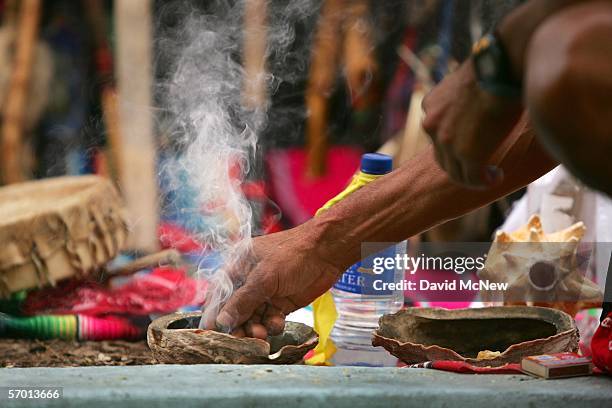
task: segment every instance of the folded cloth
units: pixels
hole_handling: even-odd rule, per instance
[[[201,305],[204,301],[206,282],[200,279],[193,279],[187,275],[184,268],[158,267],[150,273],[142,273],[135,275],[125,284],[116,288],[109,288],[96,282],[71,280],[63,282],[52,288],[46,288],[29,292],[20,309],[24,315],[51,315],[82,314],[90,316],[113,314],[139,316],[157,313],[168,313],[189,305]]]
[[[46,339],[58,338],[68,340],[91,340],[95,341],[120,339],[133,340],[144,338],[145,327],[141,327],[133,323],[128,319],[114,316],[96,317],[81,315],[46,315],[30,317],[17,317],[0,314],[0,337],[13,338]]]

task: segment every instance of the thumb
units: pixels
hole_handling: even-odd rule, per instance
[[[265,296],[255,284],[248,282],[246,284],[235,291],[221,309],[216,319],[216,324],[221,331],[226,332],[230,332],[244,323],[252,316],[256,309],[262,305],[265,301]]]

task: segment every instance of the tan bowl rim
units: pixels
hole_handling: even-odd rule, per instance
[[[200,317],[202,312],[178,312],[159,317],[152,321],[150,325],[150,330],[159,330],[163,332],[168,331],[178,331],[198,333],[209,333],[215,336],[236,339],[233,335],[212,330],[206,329],[169,329],[168,326],[175,321],[192,317]],[[286,323],[307,328],[312,332],[307,340],[297,345],[288,344],[280,348],[277,352],[270,354],[270,343],[262,339],[248,337],[240,338],[242,342],[256,344],[265,348],[268,352],[266,353],[269,360],[274,360],[283,355],[285,351],[306,346],[316,345],[318,342],[318,335],[311,327],[305,324],[297,322],[292,322],[288,321]]]
[[[550,341],[561,337],[570,335],[577,330],[575,323],[571,316],[564,312],[556,309],[536,306],[491,306],[493,307],[475,308],[449,309],[439,308],[420,308],[416,307],[406,308],[392,314],[382,316],[379,321],[379,327],[373,332],[373,345],[378,345],[378,339],[393,343],[398,347],[411,346],[425,351],[436,350],[440,350],[451,354],[459,360],[471,363],[483,363],[483,361],[494,363],[502,359],[506,356],[512,353],[515,349],[528,344],[537,344]],[[421,343],[405,342],[401,342],[396,339],[383,336],[380,332],[380,325],[384,319],[398,319],[405,315],[417,316],[420,315],[419,311],[426,314],[431,313],[435,313],[452,316],[470,314],[469,318],[476,319],[500,318],[496,313],[502,310],[507,313],[509,312],[511,316],[507,315],[503,317],[510,318],[520,317],[524,318],[537,317],[541,317],[546,314],[560,318],[560,323],[567,326],[554,335],[518,343],[511,345],[498,356],[491,359],[480,359],[462,356],[454,350],[444,347],[436,345],[425,345]],[[549,323],[555,324],[558,330],[560,329],[555,322],[548,320]],[[523,313],[528,311],[528,317]],[[474,314],[479,314],[482,316],[474,316]]]

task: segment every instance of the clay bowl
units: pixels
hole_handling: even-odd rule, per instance
[[[568,314],[558,310],[540,307],[509,306],[451,310],[432,308],[408,308],[394,314],[382,316],[379,321],[379,328],[375,331],[372,341],[373,346],[381,346],[398,358],[409,364],[440,360],[464,361],[476,366],[496,367],[509,363],[519,363],[524,356],[573,351],[577,351],[579,334],[573,320]],[[498,356],[478,359],[478,353],[486,350],[502,352]]]
[[[294,364],[302,361],[305,354],[316,346],[319,338],[312,328],[301,323],[287,322],[285,326],[285,330],[281,335],[269,337],[267,342],[261,339],[249,338],[238,338],[234,336],[210,330],[202,330],[197,328],[201,317],[200,311],[190,313],[177,313],[161,317],[153,321],[149,326],[147,336],[148,344],[152,351],[154,356],[159,362],[177,364],[205,364],[209,363],[228,364]]]

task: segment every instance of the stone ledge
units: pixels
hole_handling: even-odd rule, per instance
[[[366,408],[403,406],[428,407],[466,406],[473,407],[518,407],[533,406],[537,408],[567,406],[602,408],[612,402],[612,377],[585,377],[557,380],[542,380],[520,375],[480,375],[456,374],[427,369],[413,369],[346,367],[270,366],[201,365],[187,366],[171,365],[151,366],[52,368],[22,368],[0,369],[0,386],[64,386],[64,399],[59,401],[27,401],[5,400],[0,402],[1,407],[47,406],[82,407],[90,408],[114,406],[141,407],[169,407],[184,408],[205,406],[219,408],[237,406],[262,407],[318,407],[324,404],[335,407]]]

